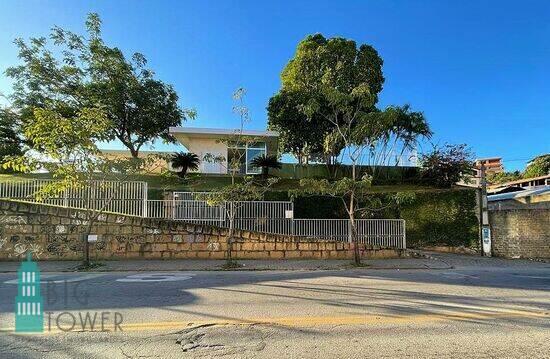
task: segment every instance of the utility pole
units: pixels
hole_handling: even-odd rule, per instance
[[[480,184],[479,199],[480,221],[480,231],[481,253],[482,256],[491,256],[491,235],[489,223],[488,203],[487,198],[487,193],[486,172],[485,165],[481,162],[480,171]]]

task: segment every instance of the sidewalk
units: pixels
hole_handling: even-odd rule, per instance
[[[535,261],[523,259],[514,260],[501,258],[492,258],[473,255],[467,255],[418,251],[410,251],[411,257],[392,259],[362,260],[366,270],[373,269],[393,269],[397,270],[416,269],[436,269],[489,268],[501,268],[512,267],[520,269],[527,267],[531,268],[536,267],[546,268],[550,265],[548,261]],[[182,259],[180,260],[111,260],[99,261],[102,265],[90,271],[97,272],[109,272],[126,271],[130,272],[149,271],[161,271],[165,272],[178,271],[210,271],[223,270],[224,260],[196,260]],[[237,260],[243,267],[231,269],[232,270],[343,270],[355,268],[350,260],[290,260]],[[79,261],[39,261],[39,265],[42,272],[73,272],[80,263]],[[0,272],[16,272],[21,262],[13,261],[0,261]]]
[[[103,265],[90,271],[96,272],[127,271],[133,272],[140,271],[208,271],[223,270],[224,260],[133,260],[99,261]],[[242,267],[231,270],[341,270],[354,268],[350,260],[237,260]],[[450,269],[448,264],[428,258],[400,258],[394,259],[362,260],[366,265],[365,269]],[[77,261],[38,261],[39,265],[42,272],[72,272],[81,263]],[[0,272],[16,272],[20,263],[15,261],[8,262],[0,262]]]

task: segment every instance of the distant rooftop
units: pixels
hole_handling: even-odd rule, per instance
[[[545,194],[550,194],[550,186],[546,186],[530,190],[526,190],[515,192],[505,193],[487,196],[488,201],[497,201],[504,200],[521,198],[528,197],[539,196]]]
[[[503,158],[501,157],[487,157],[485,158],[479,158],[475,159],[476,162],[479,161],[496,160],[500,160]]]

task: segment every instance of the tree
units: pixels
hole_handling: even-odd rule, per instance
[[[425,154],[421,157],[421,177],[428,183],[438,187],[447,188],[462,180],[467,180],[473,168],[473,155],[465,144],[453,145],[447,144],[442,148],[434,146],[432,152]]]
[[[487,181],[491,184],[500,184],[512,181],[518,180],[522,178],[522,175],[520,171],[516,171],[512,172],[503,172],[491,173],[487,174]]]
[[[19,116],[8,107],[0,107],[0,165],[7,158],[11,156],[21,156],[23,153],[23,141],[18,130],[19,120]]]
[[[326,137],[331,135],[335,130],[334,124],[323,118],[332,111],[318,95],[324,87],[334,87],[345,93],[349,93],[361,84],[369,88],[371,99],[368,111],[374,111],[384,80],[382,69],[383,61],[373,47],[365,44],[358,46],[354,41],[336,37],[327,39],[321,34],[308,36],[299,43],[294,57],[290,60],[281,73],[281,90],[270,101],[268,107],[268,123],[271,128],[281,132],[281,144],[283,149],[295,155],[301,163],[307,162],[312,155],[330,165],[342,149],[343,144],[339,141],[326,143]],[[316,102],[317,108],[315,112],[305,113],[303,109],[310,106],[312,102]]]
[[[299,44],[295,57],[286,65],[281,76],[283,89],[287,91],[297,91],[308,96],[296,107],[307,120],[318,119],[331,129],[323,138],[324,155],[336,158],[340,157],[339,162],[349,163],[351,167],[351,176],[333,182],[326,180],[304,179],[300,181],[301,189],[291,192],[291,196],[321,194],[340,198],[345,206],[349,218],[355,263],[360,264],[360,258],[356,220],[366,212],[377,210],[372,206],[378,203],[372,199],[370,192],[372,177],[360,171],[361,165],[367,163],[373,167],[372,173],[374,176],[376,167],[393,161],[391,154],[415,148],[418,138],[422,136],[431,137],[431,131],[422,113],[411,111],[409,106],[390,106],[384,110],[377,109],[378,95],[381,90],[384,79],[382,72],[382,60],[375,49],[368,45],[357,46],[354,41],[341,38],[326,39],[321,35],[309,36]],[[407,196],[397,193],[391,200],[398,202]]]
[[[219,189],[214,192],[204,192],[196,195],[196,199],[204,201],[210,206],[220,207],[225,211],[226,217],[229,223],[228,231],[226,239],[226,255],[227,267],[234,267],[235,263],[232,256],[233,244],[235,241],[235,221],[238,211],[246,201],[257,201],[262,199],[264,194],[271,186],[277,182],[276,178],[268,179],[267,183],[259,184],[255,183],[253,177],[245,177],[242,182],[230,184]]]
[[[260,155],[252,160],[251,163],[254,167],[257,167],[262,168],[262,176],[267,180],[269,168],[279,169],[282,168],[282,164],[279,161],[275,155]]]
[[[204,161],[226,164],[229,173],[231,177],[231,184],[223,187],[215,192],[200,193],[196,195],[196,199],[205,201],[210,206],[220,206],[225,212],[229,225],[226,243],[227,243],[226,256],[226,266],[230,268],[236,265],[233,260],[232,256],[233,244],[235,240],[235,220],[238,210],[244,205],[245,201],[254,201],[262,199],[265,192],[273,185],[277,183],[278,179],[272,178],[261,184],[255,182],[253,177],[245,176],[241,182],[236,182],[236,177],[241,165],[245,153],[236,149],[236,145],[244,146],[248,144],[256,142],[261,139],[244,135],[244,128],[250,121],[249,111],[244,102],[244,97],[247,91],[243,88],[238,88],[233,94],[233,98],[236,102],[233,108],[233,112],[239,117],[239,128],[235,130],[233,134],[222,140],[228,147],[228,153],[231,157],[227,159],[223,156],[211,154],[206,154],[203,159]]]
[[[146,67],[147,62],[143,54],[135,53],[129,61],[119,48],[107,46],[101,37],[101,20],[97,14],[88,14],[86,24],[87,36],[82,36],[58,27],[53,28],[50,36],[51,44],[44,37],[32,39],[27,43],[20,39],[15,40],[23,64],[6,69],[6,74],[14,80],[14,105],[19,109],[23,123],[38,121],[33,112],[35,108],[51,107],[54,103],[60,107],[56,109],[59,113],[72,116],[82,107],[94,107],[102,104],[106,115],[112,124],[106,140],[118,139],[129,149],[133,157],[137,158],[141,147],[159,137],[166,141],[175,141],[168,133],[169,126],[179,126],[183,120],[196,116],[194,111],[181,109],[178,105],[178,96],[172,86],[154,78],[154,73]]]
[[[231,178],[231,184],[235,185],[237,176],[241,171],[241,167],[246,157],[246,152],[241,150],[251,144],[257,142],[262,141],[261,137],[245,135],[244,132],[245,127],[250,121],[250,116],[248,107],[244,104],[244,98],[246,94],[246,89],[241,87],[234,91],[233,96],[235,103],[232,109],[239,119],[239,127],[234,130],[232,134],[218,141],[227,145],[228,158],[219,154],[207,153],[203,156],[203,160],[210,163],[216,163],[225,167]]]
[[[196,154],[188,152],[187,153],[183,152],[178,152],[180,153],[173,154],[171,158],[171,164],[174,169],[180,169],[177,173],[181,178],[185,178],[188,170],[198,170],[200,162],[199,158]]]
[[[550,154],[545,154],[536,157],[531,160],[528,164],[523,174],[523,178],[529,178],[547,175],[550,174]]]
[[[48,108],[36,108],[33,115],[36,121],[28,122],[23,124],[23,134],[31,149],[21,156],[8,156],[3,164],[3,168],[23,172],[28,172],[40,169],[46,169],[55,180],[40,188],[34,195],[36,200],[40,201],[52,197],[57,197],[67,190],[84,189],[91,189],[94,182],[105,183],[108,176],[115,184],[112,188],[100,187],[99,190],[114,194],[98,203],[97,192],[89,190],[81,191],[82,195],[84,217],[82,221],[84,229],[81,233],[84,253],[83,266],[87,268],[90,264],[88,237],[94,224],[112,201],[119,185],[132,174],[139,173],[149,166],[156,159],[152,158],[127,160],[121,159],[111,160],[103,156],[97,146],[98,142],[105,141],[109,136],[112,124],[102,107],[83,107],[73,115],[65,115],[55,110]],[[41,156],[36,156],[36,152],[40,152]]]
[[[309,119],[300,109],[300,106],[307,101],[307,97],[298,91],[290,91],[282,90],[270,99],[267,109],[268,113],[268,128],[279,132],[279,141],[281,152],[286,153],[290,153],[296,157],[300,165],[309,163],[311,159],[318,157],[324,153],[323,145],[325,136],[331,132],[332,126],[321,119],[317,117]]]

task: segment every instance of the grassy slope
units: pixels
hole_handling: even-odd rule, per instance
[[[201,191],[211,190],[222,187],[231,183],[230,176],[199,176],[191,180],[186,183],[178,180],[168,182],[158,175],[135,175],[128,180],[147,181],[149,189],[158,191],[169,190],[179,190],[184,191],[188,190]],[[434,191],[434,188],[424,186],[408,184],[401,184],[399,185],[381,185],[372,187],[373,192],[417,191]],[[46,173],[40,174],[0,174],[0,182],[18,179],[51,179],[50,175]],[[286,191],[290,189],[294,189],[299,187],[299,180],[294,179],[282,178],[277,184],[273,186],[273,190],[280,191]]]

